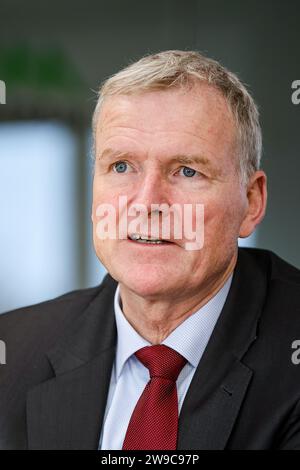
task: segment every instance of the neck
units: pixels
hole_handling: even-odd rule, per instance
[[[160,344],[175,329],[190,316],[206,304],[210,299],[214,297],[217,293],[224,285],[234,269],[236,257],[221,275],[203,285],[198,286],[194,293],[186,290],[179,297],[178,292],[167,298],[152,300],[139,296],[134,292],[127,288],[124,284],[120,283],[120,294],[122,301],[122,309],[126,318],[132,326],[141,336],[152,344]]]

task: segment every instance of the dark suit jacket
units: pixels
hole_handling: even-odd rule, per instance
[[[252,249],[239,249],[238,260],[230,290],[221,314],[186,395],[179,419],[178,449],[300,449],[300,366],[293,363],[291,357],[294,351],[291,346],[294,340],[300,340],[300,272],[269,251]],[[113,305],[116,283],[108,274],[100,286],[72,292],[53,300],[0,315],[0,338],[7,343],[7,365],[0,365],[0,449],[97,449],[115,352],[116,334]]]

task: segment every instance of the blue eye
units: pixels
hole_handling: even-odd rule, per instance
[[[188,167],[182,167],[184,176],[189,177],[191,177],[195,175],[196,174],[196,170],[193,169]]]
[[[127,167],[127,163],[122,161],[115,163],[114,166],[114,170],[119,173],[124,173],[126,171]]]

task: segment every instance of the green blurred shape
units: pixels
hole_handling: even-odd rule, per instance
[[[64,93],[77,93],[81,90],[86,90],[86,87],[78,71],[61,48],[53,48],[36,50],[26,45],[20,45],[12,47],[0,49],[0,79],[4,80],[11,88],[19,87],[32,89],[38,91],[60,91]]]

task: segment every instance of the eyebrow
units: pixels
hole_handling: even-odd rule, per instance
[[[186,155],[178,154],[170,158],[169,161],[173,163],[180,163],[184,165],[196,164],[200,164],[209,168],[214,177],[220,175],[220,171],[216,167],[212,165],[210,160],[206,157],[201,155]],[[127,152],[117,151],[111,148],[107,148],[97,158],[100,159],[127,158],[134,157],[134,154],[131,152]]]
[[[96,158],[100,160],[104,159],[121,158],[121,157],[125,158],[133,155],[132,153],[128,152],[116,151],[110,148],[107,148]]]
[[[189,164],[196,163],[205,165],[210,166],[211,164],[210,160],[207,158],[203,156],[196,156],[180,155],[176,155],[170,159],[172,160],[170,161],[178,162],[184,164]]]

